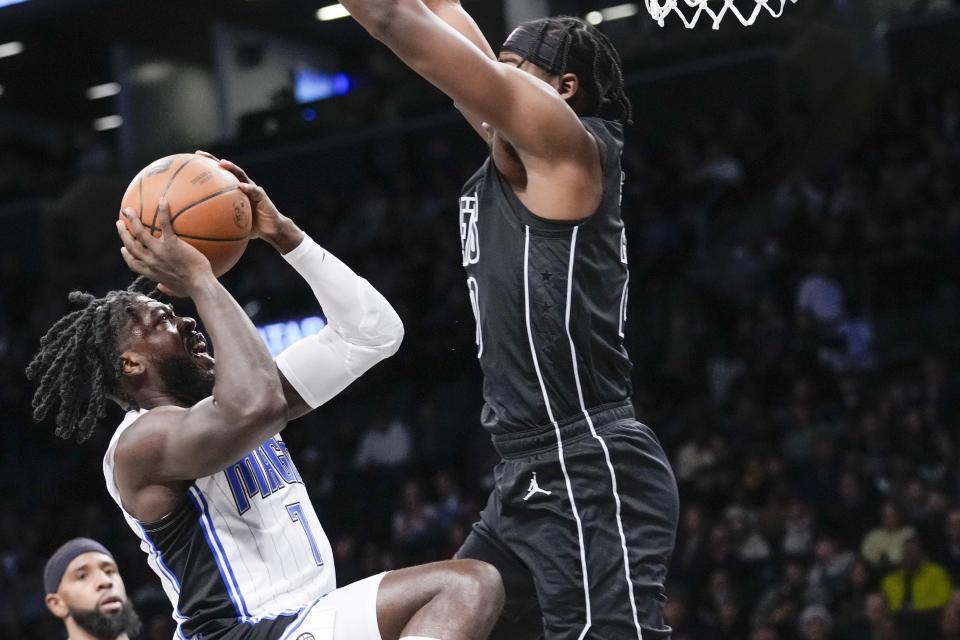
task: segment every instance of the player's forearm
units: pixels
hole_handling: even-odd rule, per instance
[[[366,280],[360,277],[347,266],[312,240],[290,218],[284,218],[273,233],[262,238],[276,249],[307,282],[324,312],[330,327],[349,343],[371,347],[382,347],[387,357],[396,351],[403,336],[403,325],[398,315],[386,299]]]
[[[261,235],[262,238],[282,255],[288,254],[301,244],[306,235],[291,219],[281,215],[281,220],[277,226],[277,230],[268,235]]]
[[[302,243],[284,257],[308,283],[325,313],[328,324],[318,333],[298,341],[278,356],[276,365],[304,402],[312,408],[320,406],[336,395],[374,365],[396,353],[403,338],[403,326],[399,317],[383,296],[367,282],[308,237],[304,237]]]
[[[464,9],[459,0],[423,0],[425,5],[444,22],[465,37],[491,59],[496,59],[496,55],[477,24],[469,13]]]
[[[458,0],[423,0],[425,5],[444,22],[467,39],[486,56],[491,59],[496,60],[496,55],[492,48],[479,27],[470,14],[466,11]],[[488,139],[488,134],[483,129],[483,118],[475,112],[467,108],[461,103],[454,101],[455,106],[484,139]]]
[[[351,344],[382,348],[391,356],[402,339],[403,326],[399,317],[387,300],[366,280],[360,277],[346,265],[301,232],[301,243],[283,256],[307,282],[324,312],[329,326]]]
[[[196,288],[191,296],[214,346],[217,359],[213,397],[221,411],[238,419],[250,418],[260,420],[275,415],[285,415],[283,390],[272,357],[256,329],[240,306],[219,282],[211,276]]]

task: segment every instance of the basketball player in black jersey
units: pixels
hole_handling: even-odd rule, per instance
[[[484,559],[499,567],[507,588],[507,606],[492,637],[503,640],[545,637],[550,640],[667,638],[671,632],[662,619],[665,574],[674,543],[678,512],[677,487],[667,458],[652,431],[635,420],[631,401],[630,362],[623,346],[628,280],[626,238],[620,212],[622,125],[630,121],[631,106],[624,93],[619,56],[605,36],[578,18],[560,17],[524,23],[510,35],[497,58],[458,0],[341,0],[353,17],[418,73],[449,96],[490,147],[490,158],[465,186],[460,201],[460,236],[470,299],[477,322],[477,353],[485,376],[482,420],[503,460],[495,469],[496,488],[458,557]]]
[[[289,422],[319,407],[399,346],[403,324],[385,299],[373,287],[309,238],[291,219],[280,214],[263,191],[237,166],[220,160],[222,168],[234,172],[252,203],[255,237],[270,243],[304,278],[322,304],[328,321],[326,328],[293,344],[275,362],[244,311],[213,275],[208,259],[174,233],[169,208],[162,202],[157,213],[162,235],[155,239],[131,209],[116,223],[126,264],[173,296],[192,298],[216,348],[217,362],[207,353],[206,341],[192,318],[176,316],[171,306],[135,290],[112,292],[102,299],[75,291],[69,298],[82,307],[62,318],[46,333],[26,375],[39,383],[33,402],[35,420],[55,415],[58,436],[88,438],[112,400],[129,412],[109,445],[103,466],[108,490],[137,535],[173,606],[178,640],[484,640],[495,623],[503,600],[503,586],[495,568],[482,562],[457,560],[392,571],[336,590],[330,549],[291,457],[279,435]]]

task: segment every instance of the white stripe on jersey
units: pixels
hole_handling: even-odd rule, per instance
[[[252,621],[295,613],[319,597],[336,589],[332,549],[282,440],[278,435],[224,471],[196,480],[188,496],[198,510],[200,526],[223,579],[224,587],[237,610],[239,621]],[[123,509],[113,475],[115,447],[120,436],[144,411],[128,413],[114,434],[105,456],[103,467],[108,491],[123,512],[126,521],[139,538],[149,566],[157,574],[174,609],[174,617],[178,625],[186,619],[178,607],[181,585],[140,523]],[[296,504],[296,521],[285,506]]]
[[[577,240],[579,227],[574,227],[572,234],[568,268],[565,320],[565,326],[570,348],[573,369],[579,403],[592,435],[600,444],[604,453],[612,484],[612,491],[616,508],[616,520],[623,553],[626,580],[628,588],[629,597],[638,640],[642,640],[642,633],[639,621],[630,569],[628,551],[621,516],[621,502],[618,492],[618,483],[607,445],[596,429],[585,403],[579,371],[576,351],[570,328],[572,290]],[[629,274],[624,289],[624,295],[621,307],[625,306],[627,286],[629,279]],[[622,324],[625,313],[621,313],[621,337],[622,335]]]
[[[557,441],[560,466],[564,477],[569,501],[576,524],[581,564],[582,577],[585,605],[585,624],[577,640],[582,640],[587,634],[592,625],[592,609],[582,524],[578,509],[576,505],[573,493],[571,480],[567,470],[564,457],[562,436],[557,422],[554,417],[550,401],[539,364],[531,326],[529,283],[529,261],[530,227],[525,225],[524,270],[524,290],[525,320],[532,360],[544,401],[548,417],[554,428]]]

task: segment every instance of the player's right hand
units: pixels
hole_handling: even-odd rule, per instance
[[[228,160],[219,158],[205,151],[196,151],[196,154],[208,158],[217,162],[221,168],[230,172],[239,180],[239,189],[249,197],[253,214],[253,223],[251,232],[247,239],[263,239],[269,241],[278,235],[282,230],[284,223],[290,221],[282,215],[262,187],[258,186],[247,174],[245,170]]]
[[[189,297],[206,277],[214,277],[209,261],[199,250],[178,238],[172,227],[169,206],[165,198],[160,200],[157,216],[161,233],[159,238],[155,237],[145,228],[134,210],[128,208],[122,211],[116,224],[119,235],[123,243],[121,254],[128,266],[137,273],[159,283],[161,292],[178,297]]]

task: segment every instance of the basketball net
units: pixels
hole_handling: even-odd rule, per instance
[[[744,26],[751,26],[759,15],[762,9],[767,11],[775,18],[780,17],[788,0],[758,0],[748,16],[743,14],[735,5],[733,0],[723,0],[723,5],[718,11],[708,5],[709,0],[663,0],[662,4],[659,0],[645,0],[646,6],[651,16],[663,28],[665,18],[672,12],[676,12],[687,28],[693,28],[703,12],[708,14],[713,22],[713,29],[718,29],[722,19],[729,12],[736,16]],[[689,18],[681,8],[681,3],[694,10]],[[794,4],[798,0],[789,0]]]

